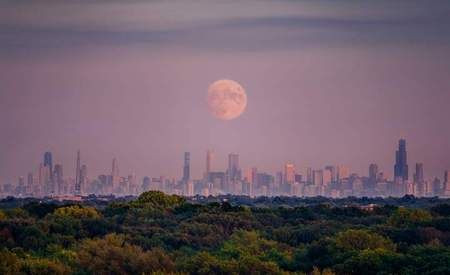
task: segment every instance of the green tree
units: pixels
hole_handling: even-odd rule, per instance
[[[10,252],[4,248],[0,250],[0,274],[9,275],[19,274],[18,273],[20,269],[20,263],[18,258],[15,254]]]
[[[91,207],[83,207],[78,205],[74,205],[72,206],[62,207],[57,209],[54,211],[54,215],[59,216],[68,216],[76,218],[100,218],[100,215],[95,208]]]
[[[133,274],[150,273],[154,271],[166,271],[168,272],[176,270],[174,264],[171,258],[160,249],[155,249],[148,251],[143,251],[140,247],[126,243],[123,236],[111,234],[102,239],[89,240],[83,241],[78,251],[77,261],[80,267],[92,274]]]
[[[164,209],[167,208],[171,208],[180,205],[185,202],[185,199],[181,197],[174,195],[167,195],[160,191],[149,191],[141,194],[136,201],[133,202],[132,205],[137,206],[147,206]]]
[[[1,210],[0,211],[0,221],[5,220],[7,217],[5,213]]]
[[[388,224],[395,226],[400,227],[406,226],[414,224],[428,222],[432,220],[432,216],[431,215],[428,211],[420,209],[412,209],[401,207],[392,213],[388,220]]]
[[[336,245],[340,248],[346,250],[355,250],[376,249],[380,248],[382,249],[394,251],[396,249],[395,245],[391,240],[387,239],[380,235],[375,233],[372,233],[366,230],[350,229],[339,233],[336,237]]]
[[[339,274],[353,274],[357,275],[362,274],[368,275],[383,274],[409,274],[401,271],[402,269],[407,270],[407,263],[408,263],[402,255],[382,248],[378,248],[373,250],[367,249],[359,251],[355,254],[346,260],[343,264],[337,265],[337,270]]]
[[[22,260],[21,267],[21,272],[25,274],[33,275],[48,274],[63,275],[67,274],[71,274],[71,270],[66,266],[60,262],[48,259],[42,258],[30,258],[28,259]]]
[[[207,252],[201,252],[190,258],[182,267],[182,269],[190,274],[197,275],[212,275],[217,274],[221,275],[230,274],[237,274],[238,266],[236,261],[232,260],[222,260],[217,258],[213,256]]]

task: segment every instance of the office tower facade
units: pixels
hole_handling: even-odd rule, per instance
[[[424,177],[424,173],[423,164],[421,163],[416,163],[414,176],[413,177],[414,191],[414,195],[417,196],[424,196],[426,193],[426,189]]]
[[[292,163],[286,163],[284,167],[284,177],[285,183],[291,183],[291,184],[295,182],[295,165]]]
[[[88,179],[88,172],[87,165],[82,165],[81,168],[80,172],[81,186],[81,192],[83,195],[86,189],[87,189]]]
[[[118,162],[116,158],[113,158],[112,163],[111,175],[114,176],[119,176],[120,173],[119,172]]]
[[[61,164],[56,164],[54,167],[54,177],[56,188],[55,192],[57,193],[55,194],[61,195],[65,193],[64,187],[63,172],[63,168]]]
[[[26,193],[30,195],[34,195],[33,192],[34,183],[33,172],[32,174],[31,172],[27,174],[27,178]]]
[[[187,180],[184,185],[184,189],[185,189],[183,193],[185,194],[183,195],[190,197],[194,196],[194,184],[192,180]]]
[[[329,186],[332,182],[332,174],[331,170],[327,169],[324,169],[323,172],[323,185],[325,186]]]
[[[47,176],[45,180],[45,191],[46,195],[51,195],[55,193],[55,187],[53,175],[53,168],[52,153],[50,152],[45,152],[44,155],[44,169],[48,171],[45,172]]]
[[[206,157],[205,177],[207,179],[209,174],[212,170],[212,164],[214,156],[214,152],[211,150],[207,150]]]
[[[239,156],[238,154],[231,153],[228,157],[228,166],[227,175],[229,180],[240,180],[241,176],[241,173],[239,163]]]
[[[313,173],[313,184],[316,186],[322,186],[323,184],[323,170],[314,170]]]
[[[138,195],[139,192],[137,184],[136,176],[133,172],[133,174],[128,175],[128,194],[131,195]]]
[[[423,163],[416,163],[416,166],[414,176],[414,181],[417,182],[423,182],[424,180],[424,174]]]
[[[80,150],[78,150],[77,153],[76,168],[75,183],[74,190],[76,195],[81,195],[82,193],[81,173],[81,161]]]
[[[308,167],[306,170],[306,181],[308,184],[312,184],[313,180],[312,168]]]
[[[183,175],[183,181],[187,182],[190,178],[190,154],[189,152],[185,152],[184,154],[184,158]]]
[[[277,194],[279,194],[284,181],[283,178],[283,172],[279,171],[277,172],[276,172],[274,184],[272,189],[272,193]]]
[[[145,192],[150,190],[151,185],[151,181],[150,177],[146,176],[143,178],[142,187],[142,192]]]
[[[436,177],[433,181],[432,184],[433,196],[438,196],[442,195],[442,192],[443,188],[442,183],[440,179]]]
[[[344,179],[346,179],[348,178],[350,174],[350,170],[348,166],[344,165],[338,165],[337,168],[337,180],[340,184]]]
[[[400,178],[406,181],[408,180],[408,168],[407,159],[406,142],[404,139],[400,139],[399,142],[398,149],[395,156],[396,160],[394,167],[394,174],[395,178]]]
[[[329,165],[325,167],[325,170],[328,170],[330,172],[331,176],[331,182],[334,183],[337,181],[337,170],[335,166]]]
[[[444,186],[443,184],[444,190],[443,195],[447,197],[450,197],[450,170],[446,170],[444,174]]]
[[[120,178],[119,173],[120,175],[119,169],[118,162],[116,158],[113,158],[112,162],[111,171],[111,175],[110,182],[111,180],[110,189],[110,193],[114,193],[114,192],[118,191],[120,182]]]
[[[378,165],[376,164],[370,164],[369,169],[369,178],[371,182],[375,183],[377,179],[378,173],[379,173],[378,170]]]
[[[45,152],[44,155],[44,167],[48,167],[50,171],[50,174],[53,174],[53,168],[52,153],[50,152]]]

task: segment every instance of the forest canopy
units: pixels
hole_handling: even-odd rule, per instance
[[[109,202],[105,204],[31,202],[0,209],[0,274],[337,274],[450,274],[450,205],[446,203],[421,204],[418,208],[381,204],[370,208],[324,204],[301,205],[284,207],[269,204],[265,206],[240,205],[226,201],[198,203],[177,196],[151,191],[142,194],[134,200]]]

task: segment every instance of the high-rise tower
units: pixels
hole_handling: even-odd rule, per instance
[[[444,173],[444,189],[443,193],[445,195],[443,196],[450,197],[450,170],[446,170]]]
[[[76,196],[77,195],[81,195],[82,191],[81,173],[81,165],[80,154],[80,150],[77,151],[76,169],[76,170],[75,189],[74,187]]]
[[[44,155],[44,168],[46,171],[48,177],[45,180],[45,191],[47,195],[53,194],[55,192],[54,179],[53,174],[53,170],[52,153],[50,152],[45,152]]]
[[[378,165],[376,164],[370,164],[369,169],[369,178],[372,182],[376,182],[378,174]]]
[[[53,170],[52,153],[50,152],[45,152],[44,155],[44,165],[45,167],[49,167],[50,169],[51,174],[53,174]]]
[[[55,192],[59,195],[63,194],[64,192],[64,187],[63,172],[63,168],[61,164],[56,164],[54,168],[54,179],[56,184],[56,188]]]
[[[112,162],[111,175],[110,180],[111,178],[110,192],[113,193],[117,191],[118,191],[119,187],[120,181],[118,162],[116,158],[113,158]]]
[[[414,177],[414,181],[417,183],[423,182],[424,180],[424,174],[423,163],[416,163],[416,167]]]
[[[184,181],[188,181],[190,178],[190,154],[189,152],[185,152],[184,154],[184,158],[183,175],[183,179]]]
[[[239,166],[239,156],[240,155],[231,153],[228,157],[228,168],[227,172],[228,176],[228,179],[232,181],[241,179],[241,172]]]
[[[399,142],[399,146],[397,151],[396,152],[396,162],[394,168],[394,174],[395,178],[401,178],[404,180],[408,180],[408,168],[407,159],[406,142],[404,139],[400,139]]]
[[[292,163],[286,163],[284,167],[284,177],[285,183],[290,183],[290,184],[294,183],[295,179],[295,165]]]
[[[211,171],[212,167],[212,163],[214,155],[213,151],[212,150],[208,150],[206,156],[206,168],[205,175],[207,179],[208,177],[208,176]]]

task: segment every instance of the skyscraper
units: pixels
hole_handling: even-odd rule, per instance
[[[231,153],[228,157],[228,168],[227,172],[229,180],[235,181],[233,180],[240,180],[241,176],[240,174],[241,174],[239,166],[239,156],[240,155]]]
[[[142,187],[142,191],[145,192],[150,190],[151,185],[151,181],[150,177],[146,176],[143,179]]]
[[[81,167],[80,172],[80,189],[82,194],[87,190],[88,174],[87,167],[84,163]]]
[[[212,163],[214,156],[214,152],[211,150],[207,150],[206,159],[206,165],[205,178],[208,178],[208,176],[211,171],[212,167]]]
[[[31,173],[28,173],[27,178],[27,194],[33,194],[33,183],[34,185],[33,178],[33,173],[29,172]]]
[[[44,165],[45,167],[49,167],[50,169],[50,173],[53,174],[53,170],[52,153],[50,152],[45,152],[44,155]]]
[[[446,170],[444,174],[444,192],[443,192],[446,197],[450,197],[450,170]]]
[[[329,170],[331,174],[331,182],[334,183],[337,181],[337,170],[335,166],[329,165],[325,167],[325,170]]]
[[[36,195],[39,196],[45,196],[44,188],[45,184],[45,171],[44,166],[41,162],[39,166],[38,177],[38,186],[36,189]]]
[[[111,180],[110,189],[111,193],[118,191],[120,182],[119,170],[117,158],[113,158],[112,162],[111,175]]]
[[[46,173],[48,177],[46,177],[44,185],[45,187],[45,191],[47,195],[54,194],[55,192],[54,180],[53,175],[53,170],[52,153],[50,152],[45,152],[44,155],[44,169],[47,170]]]
[[[395,178],[401,178],[406,181],[407,179],[408,181],[408,168],[407,159],[406,142],[404,139],[400,139],[399,142],[398,150],[396,152],[396,162],[394,168],[394,174]]]
[[[63,172],[63,168],[61,164],[56,164],[54,168],[54,178],[56,185],[56,190],[55,190],[58,195],[60,195],[64,193],[64,189]]]
[[[284,177],[285,183],[291,183],[291,184],[295,182],[295,165],[292,163],[286,163],[284,167]]]
[[[338,165],[337,168],[337,181],[341,183],[344,179],[348,178],[350,174],[350,170],[348,166],[342,165]]]
[[[378,165],[376,164],[370,164],[369,169],[369,178],[372,183],[375,183],[377,179],[378,173]]]
[[[189,152],[185,152],[184,154],[184,158],[183,175],[183,181],[188,181],[190,178],[190,154]]]
[[[112,166],[111,175],[114,176],[119,176],[119,172],[118,163],[116,158],[113,158],[112,162]]]
[[[424,180],[424,176],[423,163],[416,163],[416,167],[414,176],[414,180],[416,183],[423,182]]]
[[[77,151],[76,169],[75,186],[75,194],[77,195],[81,195],[82,191],[81,173],[81,165],[80,154],[80,150]]]
[[[323,170],[313,170],[313,184],[316,186],[322,186],[323,184]]]

